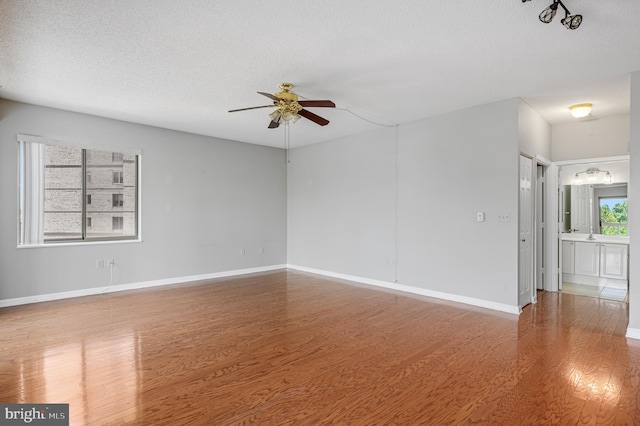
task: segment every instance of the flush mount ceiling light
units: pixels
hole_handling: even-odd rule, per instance
[[[564,5],[561,0],[553,0],[553,3],[546,8],[539,14],[539,18],[541,22],[546,23],[550,23],[556,15],[559,5],[565,12],[565,17],[560,21],[567,29],[575,30],[581,25],[582,21],[582,15],[572,15],[568,9]],[[523,3],[531,0],[522,0]]]
[[[598,183],[600,177],[600,173],[604,173],[604,177],[601,179],[601,183],[608,184],[612,184],[612,176],[609,171],[601,170],[597,168],[590,168],[584,171],[576,173],[573,180],[573,185],[578,185],[583,183],[581,175],[586,175],[586,179],[588,184]]]
[[[584,103],[582,104],[577,104],[570,107],[569,108],[570,111],[572,116],[576,118],[583,118],[589,116],[591,112],[592,108],[592,104],[590,103]]]

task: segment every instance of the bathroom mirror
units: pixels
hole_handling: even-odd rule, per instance
[[[562,184],[560,188],[561,198],[561,216],[562,232],[614,235],[628,235],[627,219],[628,199],[627,183],[629,176],[629,165],[628,161],[581,164],[562,166],[560,177]]]

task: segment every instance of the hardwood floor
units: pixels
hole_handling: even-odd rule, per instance
[[[200,283],[87,297],[0,309],[0,403],[70,403],[71,424],[220,425],[251,424],[449,425],[460,424],[521,425],[564,424],[640,425],[640,342],[624,337],[628,319],[627,303],[555,293],[540,293],[537,305],[529,306],[518,316],[291,271],[278,271]]]

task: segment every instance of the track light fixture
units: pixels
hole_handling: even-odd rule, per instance
[[[562,2],[561,0],[553,0],[553,3],[543,10],[539,15],[539,20],[542,22],[547,24],[551,22],[556,15],[559,5],[565,12],[565,16],[560,22],[568,29],[575,30],[581,25],[583,17],[580,14],[572,15]],[[523,3],[531,0],[522,0]]]

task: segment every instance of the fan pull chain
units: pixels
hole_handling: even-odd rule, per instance
[[[286,164],[290,163],[289,153],[290,141],[290,134],[289,136],[290,127],[288,122],[285,122],[285,140]]]

